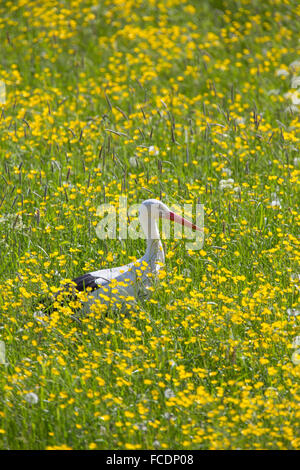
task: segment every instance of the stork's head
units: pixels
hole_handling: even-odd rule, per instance
[[[202,229],[196,225],[179,215],[169,209],[167,205],[158,200],[154,199],[149,199],[144,201],[143,201],[140,207],[139,212],[139,216],[140,220],[144,222],[144,227],[147,220],[147,226],[150,227],[152,221],[161,217],[162,218],[176,222],[180,224],[196,230],[202,231]]]
[[[170,212],[169,208],[163,203],[161,201],[154,199],[146,199],[148,200],[143,201],[139,209],[139,213],[140,217],[146,216],[155,219],[159,219],[157,218],[162,217]]]

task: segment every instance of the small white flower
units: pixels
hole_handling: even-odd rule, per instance
[[[299,166],[300,164],[300,158],[299,157],[295,157],[293,161],[293,162],[295,166]]]
[[[47,318],[47,316],[41,311],[35,311],[33,315],[36,321],[42,324],[42,325],[47,327],[48,325],[43,319],[43,318]]]
[[[274,200],[271,202],[271,206],[273,207],[277,207],[281,208],[281,204],[279,200],[277,199],[278,200]]]
[[[297,106],[298,105],[300,104],[300,95],[298,91],[297,91],[293,93],[290,98],[291,98],[292,102],[292,104]]]
[[[136,157],[130,157],[129,162],[129,164],[133,167],[137,167],[138,162],[137,161]]]
[[[4,364],[5,366],[6,362],[5,349],[5,345],[4,341],[0,341],[0,364]]]
[[[288,114],[295,114],[299,112],[299,108],[295,105],[289,105],[288,107],[284,109],[284,112]]]
[[[300,336],[296,336],[293,340],[292,345],[293,348],[296,348],[300,346]]]
[[[6,90],[4,81],[0,80],[0,104],[5,104],[6,102]]]
[[[135,423],[135,427],[136,425],[139,429],[139,430],[144,432],[147,431],[147,426],[143,423]]]
[[[292,356],[292,362],[296,365],[300,364],[300,349],[299,349],[295,351]]]
[[[222,171],[223,172],[228,176],[231,176],[232,172],[233,171],[229,168],[223,168]]]
[[[33,392],[29,392],[31,393],[27,393],[24,397],[25,400],[30,404],[37,404],[39,400],[37,395]]]
[[[272,193],[271,196],[273,200],[271,202],[271,206],[273,207],[277,207],[281,208],[281,204],[279,199],[276,193]]]
[[[168,398],[175,397],[175,395],[173,391],[169,388],[167,388],[164,393],[165,397]]]
[[[291,88],[295,88],[297,89],[300,85],[300,76],[294,76],[291,81]]]
[[[239,117],[235,119],[235,123],[238,124],[244,124],[246,121],[247,120],[243,117]]]
[[[190,269],[187,268],[183,270],[183,275],[186,277],[190,277],[191,276],[191,272]]]
[[[234,180],[230,178],[225,180],[220,180],[219,184],[219,188],[222,190],[228,188],[228,189],[232,189],[233,188]]]
[[[287,309],[287,311],[288,317],[294,316],[295,317],[299,315],[300,313],[300,309],[298,308],[291,308]]]
[[[279,77],[280,76],[288,76],[289,74],[289,72],[285,69],[277,69],[275,75]]]
[[[290,99],[292,103],[292,105],[294,105],[296,106],[300,104],[300,95],[298,90],[297,90],[293,92],[288,92],[283,95],[285,99]]]
[[[292,68],[290,69],[295,70],[300,69],[300,60],[296,60],[292,62],[289,66],[289,68]]]
[[[155,156],[159,155],[159,151],[157,147],[153,146],[150,146],[149,149],[149,154],[151,155],[155,155]]]
[[[267,94],[267,95],[271,96],[269,95],[278,95],[280,93],[280,89],[272,89],[268,91]]]
[[[185,127],[184,131],[185,135],[185,143],[188,143],[189,140],[188,131]]]

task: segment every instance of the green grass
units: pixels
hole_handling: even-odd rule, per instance
[[[0,338],[5,345],[6,363],[0,365],[0,449],[44,449],[49,448],[102,449],[299,449],[299,137],[299,93],[293,85],[300,74],[299,40],[299,7],[297,1],[199,1],[191,0],[136,1],[98,0],[30,2],[16,1],[0,5],[0,79],[6,84],[6,103],[0,106]],[[144,254],[145,240],[101,240],[96,236],[97,209],[102,202],[117,205],[120,194],[127,196],[129,206],[148,198],[158,198],[169,205],[203,203],[205,212],[205,239],[202,251],[187,251],[185,240],[164,240],[166,265],[150,299],[127,311],[94,312],[79,323],[70,318],[70,309],[62,308],[43,326],[34,316],[37,301],[66,280],[92,270],[121,265]],[[221,180],[233,180],[223,190]],[[153,145],[158,152],[148,151]]]

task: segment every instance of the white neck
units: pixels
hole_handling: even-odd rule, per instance
[[[164,253],[156,220],[153,218],[140,217],[140,222],[146,236],[147,243],[147,247],[146,252],[143,258],[146,262],[150,264],[152,270],[156,270],[158,262],[163,263],[165,259],[164,257]]]
[[[163,248],[162,244],[160,239],[148,239],[147,242],[147,247],[146,252],[144,256],[145,261],[149,263],[152,269],[156,269],[157,265],[158,261],[159,262],[163,264],[165,260]]]

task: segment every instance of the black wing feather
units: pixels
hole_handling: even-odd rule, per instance
[[[90,274],[88,273],[87,273],[72,280],[72,282],[76,284],[75,289],[80,292],[84,291],[88,288],[89,288],[93,291],[99,288],[100,286],[95,282],[96,278]]]
[[[100,287],[95,281],[96,279],[92,274],[86,273],[72,280],[75,285],[71,284],[66,284],[63,289],[56,293],[54,298],[41,298],[38,303],[43,303],[45,306],[45,313],[50,314],[56,310],[53,306],[53,302],[58,296],[64,292],[64,289],[71,288],[76,289],[66,297],[70,300],[76,300],[77,296],[76,295],[76,291],[79,292],[85,291],[88,287],[92,292]]]

